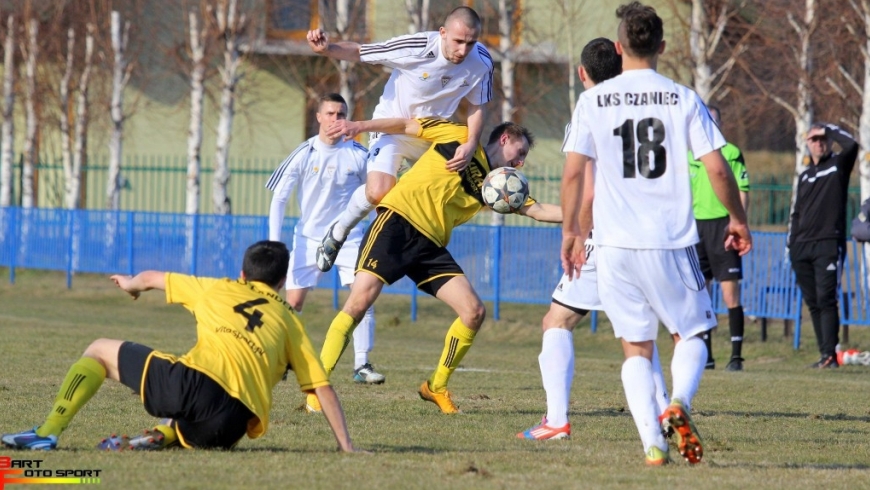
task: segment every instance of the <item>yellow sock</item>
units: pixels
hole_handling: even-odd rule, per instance
[[[323,365],[326,371],[327,376],[330,375],[351,339],[351,335],[358,323],[349,315],[342,311],[340,311],[333,320],[326,335],[320,356]]]
[[[472,345],[476,332],[466,327],[458,317],[450,327],[446,336],[444,349],[441,356],[439,364],[429,380],[429,386],[431,391],[436,392],[442,392],[446,389],[449,378]]]
[[[36,431],[37,435],[44,437],[51,435],[59,436],[66,428],[80,408],[84,406],[99,389],[106,376],[106,369],[96,360],[89,357],[82,357],[72,365],[56,397],[53,407],[46,420]]]

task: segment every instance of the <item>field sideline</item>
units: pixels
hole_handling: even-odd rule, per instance
[[[547,306],[502,304],[502,321],[488,320],[450,385],[462,415],[446,417],[418,397],[415,390],[436,364],[453,313],[438,302],[421,297],[418,322],[410,323],[408,297],[384,295],[376,305],[377,331],[372,361],[388,378],[382,387],[359,386],[350,382],[352,352],[348,349],[333,377],[355,444],[373,455],[339,455],[325,420],[300,410],[303,399],[294,380],[277,386],[270,430],[261,440],[245,439],[235,451],[185,451],[102,453],[92,447],[111,432],[132,434],[153,424],[136,397],[120,384],[108,380],[60,439],[60,450],[50,453],[17,452],[0,447],[0,457],[41,460],[44,469],[100,469],[101,488],[292,488],[297,489],[595,488],[735,489],[740,488],[867,488],[870,477],[870,367],[848,366],[833,371],[816,371],[804,367],[817,359],[811,325],[806,322],[801,351],[794,352],[777,322],[772,325],[768,342],[760,342],[758,325],[747,322],[746,372],[730,374],[722,370],[730,353],[726,321],[713,339],[718,370],[706,372],[694,405],[696,422],[705,442],[705,462],[693,467],[680,460],[665,468],[645,468],[639,437],[626,407],[620,380],[621,351],[606,319],[592,335],[586,323],[575,332],[576,373],[570,417],[574,436],[568,441],[536,442],[515,439],[515,434],[537,423],[546,409],[537,358],[540,348],[540,320]],[[66,371],[91,341],[101,337],[128,339],[179,355],[195,342],[194,318],[178,305],[166,305],[161,292],[145,293],[139,301],[132,301],[103,276],[77,275],[70,291],[61,272],[17,271],[16,285],[8,284],[8,268],[0,268],[0,432],[15,432],[42,422]],[[333,315],[330,291],[313,291],[303,315],[317,350]],[[870,329],[853,327],[850,347],[870,351]],[[662,335],[659,341],[668,382],[671,342]]]

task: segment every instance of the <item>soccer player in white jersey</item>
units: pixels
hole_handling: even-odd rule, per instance
[[[466,167],[479,143],[485,117],[483,105],[492,99],[492,59],[486,48],[477,42],[481,29],[481,20],[473,9],[463,6],[455,9],[448,15],[439,31],[424,32],[396,37],[381,43],[361,44],[346,41],[331,43],[320,29],[309,31],[307,37],[310,46],[315,53],[341,60],[384,65],[393,70],[371,119],[433,117],[452,118],[463,97],[469,104],[467,123],[469,140],[457,148],[453,157],[445,163],[448,170],[459,171]],[[429,142],[412,136],[371,133],[369,141],[370,148],[366,183],[353,194],[347,208],[323,237],[323,242],[317,253],[318,266],[323,272],[330,269],[349,231],[374,208],[395,184],[399,167],[405,159],[411,164],[419,159],[429,147]]]
[[[287,301],[296,311],[301,312],[308,291],[315,286],[322,273],[315,265],[315,252],[326,229],[347,205],[351,195],[365,180],[367,148],[355,141],[345,141],[340,137],[329,137],[325,132],[332,122],[347,118],[347,103],[340,94],[332,93],[321,97],[316,117],[320,126],[318,134],[304,142],[286,158],[269,179],[265,186],[273,192],[269,215],[269,240],[280,241],[286,204],[295,187],[301,216],[295,228],[286,285]],[[367,357],[373,346],[375,325],[373,307],[368,309],[353,335],[355,356],[353,381],[360,383],[381,384],[386,378],[374,370]],[[353,283],[356,258],[363,233],[361,226],[353,228],[348,238],[348,246],[342,250],[337,259],[341,284],[347,286]]]
[[[539,361],[543,384],[547,398],[547,413],[540,424],[517,434],[518,438],[536,440],[552,440],[570,437],[571,427],[568,418],[568,408],[574,372],[574,357],[573,330],[589,311],[602,309],[598,293],[594,243],[590,234],[585,243],[587,257],[579,279],[573,281],[565,273],[553,293],[550,307],[542,322],[543,332],[542,346]],[[621,57],[616,51],[613,41],[605,38],[597,38],[587,43],[581,54],[581,64],[577,72],[586,90],[621,73]],[[656,387],[655,398],[660,413],[670,404],[657,350],[654,345],[652,361],[653,374]],[[591,166],[586,166],[587,171],[583,198],[587,205],[591,205],[594,179]],[[568,132],[562,150],[574,147],[573,133]]]
[[[623,56],[623,74],[585,91],[578,100],[569,131],[573,133],[574,148],[568,148],[562,186],[563,224],[562,262],[568,275],[578,277],[586,255],[584,243],[593,223],[589,208],[581,206],[587,163],[595,166],[594,198],[591,212],[594,216],[600,300],[622,345],[626,359],[622,367],[622,378],[627,401],[639,432],[648,465],[668,463],[668,445],[658,421],[651,360],[659,319],[677,339],[671,369],[673,378],[672,401],[662,414],[674,430],[680,454],[692,464],[700,462],[703,454],[702,442],[689,414],[706,362],[706,347],[699,335],[716,324],[694,246],[699,241],[692,210],[687,154],[690,149],[706,167],[716,195],[729,211],[730,219],[723,246],[736,248],[743,256],[753,245],[734,177],[718,150],[726,143],[697,93],[655,72],[658,56],[664,49],[662,21],[653,8],[634,2],[617,8],[619,23],[617,49]]]

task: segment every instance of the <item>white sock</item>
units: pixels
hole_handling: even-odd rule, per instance
[[[697,391],[705,366],[707,358],[707,349],[703,340],[698,337],[682,338],[675,346],[671,368],[673,380],[673,399],[679,399],[688,411],[691,406],[692,400]]]
[[[363,318],[353,332],[353,337],[355,356],[354,370],[369,362],[368,359],[368,354],[372,349],[374,342],[375,319],[374,318],[374,308],[370,307],[366,312]]]
[[[662,367],[659,356],[659,352],[656,344],[654,344],[652,363],[653,378],[655,385],[655,399],[659,414],[663,413],[671,401],[668,393],[666,383],[663,374]]]
[[[574,372],[574,356],[573,335],[571,331],[560,328],[550,328],[543,333],[542,348],[539,358],[543,384],[547,397],[547,425],[554,428],[559,428],[568,423],[567,413]]]
[[[655,389],[651,361],[641,356],[634,356],[625,360],[622,367],[622,379],[625,393],[629,408],[636,425],[643,444],[644,452],[653,446],[666,451],[668,446],[662,435],[658,417],[657,407],[654,399]]]
[[[349,233],[375,206],[368,201],[365,194],[365,185],[361,185],[353,193],[346,209],[341,214],[333,229],[333,238],[340,241],[345,240]]]

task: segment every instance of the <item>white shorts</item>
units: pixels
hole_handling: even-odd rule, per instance
[[[428,150],[432,143],[422,139],[405,135],[396,135],[380,133],[370,133],[369,146],[369,152],[367,162],[367,172],[377,171],[397,176],[404,160],[408,160],[406,164],[409,168]]]
[[[613,326],[615,336],[630,342],[656,340],[659,319],[670,332],[688,338],[715,327],[717,322],[699,265],[695,247],[691,246],[684,249],[664,250],[638,250],[598,246],[597,250],[598,278],[598,289],[604,309]]]
[[[592,238],[586,240],[586,264],[582,267],[580,277],[570,281],[567,275],[563,275],[552,295],[553,300],[564,305],[575,309],[592,310],[603,310],[598,291],[598,283],[595,259],[596,253]]]
[[[314,288],[323,273],[316,267],[316,251],[322,241],[295,235],[294,239],[293,248],[290,254],[290,259],[287,276],[286,290]],[[335,264],[339,272],[339,277],[342,285],[346,286],[353,283],[360,240],[352,241],[348,240],[339,251]]]

